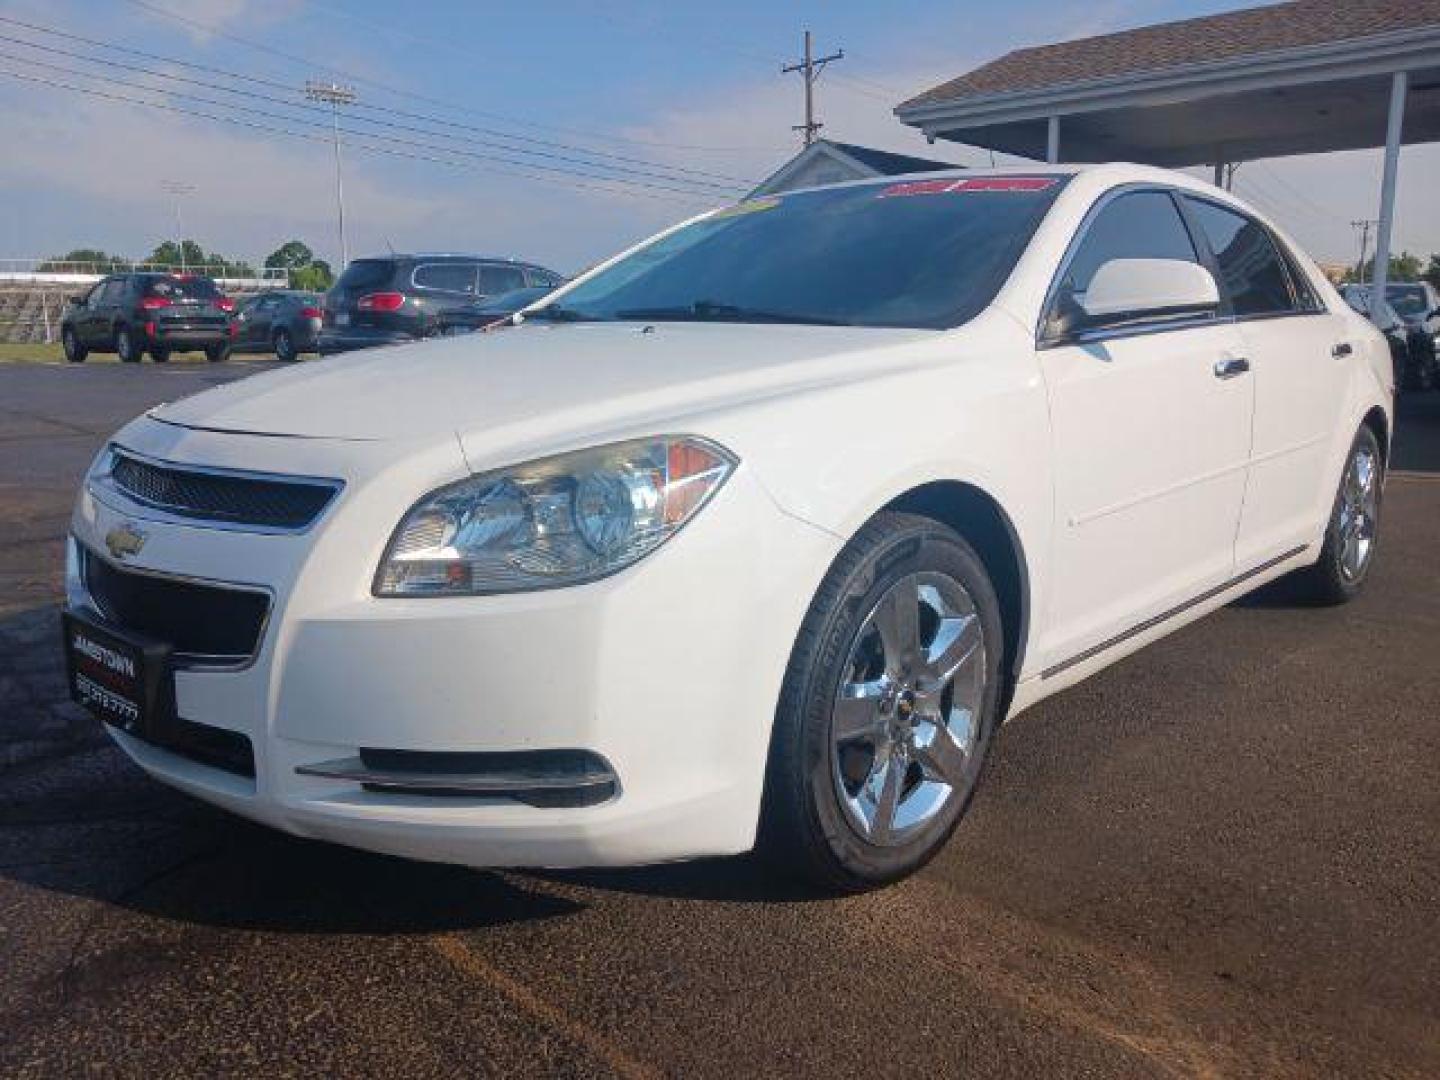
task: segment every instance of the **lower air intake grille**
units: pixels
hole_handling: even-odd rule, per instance
[[[258,590],[217,585],[123,570],[86,551],[81,552],[83,579],[92,602],[106,621],[170,644],[178,659],[231,665],[248,660],[257,651],[270,602],[269,594]]]
[[[316,519],[338,491],[338,482],[261,476],[197,469],[148,461],[116,448],[112,449],[111,477],[116,487],[135,501],[179,515],[234,525],[289,530],[304,529]]]

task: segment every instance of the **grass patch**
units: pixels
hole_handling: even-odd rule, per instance
[[[64,361],[63,351],[59,343],[32,343],[26,344],[0,343],[0,363],[55,363]],[[174,352],[170,356],[171,363],[208,362],[204,352]],[[118,358],[112,353],[90,353],[85,363],[118,363]]]

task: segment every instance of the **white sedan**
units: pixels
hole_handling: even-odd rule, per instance
[[[624,865],[770,849],[790,868],[837,890],[869,887],[910,873],[936,853],[966,810],[1000,722],[1266,581],[1295,572],[1316,599],[1343,602],[1360,590],[1373,562],[1394,395],[1387,345],[1279,230],[1227,193],[1170,171],[1116,166],[946,173],[831,187],[742,203],[690,220],[586,274],[498,333],[451,338],[277,371],[156,408],[117,433],[87,475],[72,519],[65,640],[74,695],[102,716],[121,747],[158,780],[287,832],[408,856],[480,866]]]

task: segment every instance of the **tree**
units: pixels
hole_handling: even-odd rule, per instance
[[[1428,282],[1436,289],[1440,289],[1440,254],[1431,254],[1428,265],[1422,276],[1424,280]]]
[[[294,270],[311,265],[315,262],[313,250],[301,240],[293,239],[286,242],[265,258],[264,264],[265,268],[279,268]]]
[[[242,260],[231,260],[215,252],[206,252],[195,240],[183,240],[183,249],[173,241],[167,240],[158,245],[148,258],[147,262],[177,269],[181,266],[214,276],[229,277],[254,277],[254,268]]]
[[[92,269],[102,271],[108,267],[127,265],[129,261],[119,256],[115,256],[98,249],[78,248],[56,257],[47,260],[38,267],[38,273],[84,272]]]
[[[1391,255],[1389,262],[1389,270],[1388,281],[1393,282],[1412,282],[1420,279],[1425,266],[1420,257],[1404,251],[1399,255]],[[1372,281],[1374,272],[1374,257],[1364,263],[1361,276],[1357,276],[1353,269],[1346,274],[1346,282]]]
[[[322,292],[329,289],[334,279],[333,273],[328,263],[323,260],[316,260],[308,264],[289,271],[289,283],[292,288],[315,292]]]

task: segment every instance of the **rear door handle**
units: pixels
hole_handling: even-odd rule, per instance
[[[1243,357],[1227,357],[1216,362],[1213,368],[1214,375],[1220,379],[1231,379],[1249,372],[1250,366],[1248,359]]]
[[[1332,348],[1332,357],[1339,359],[1353,355],[1353,347],[1348,341],[1335,344]]]

